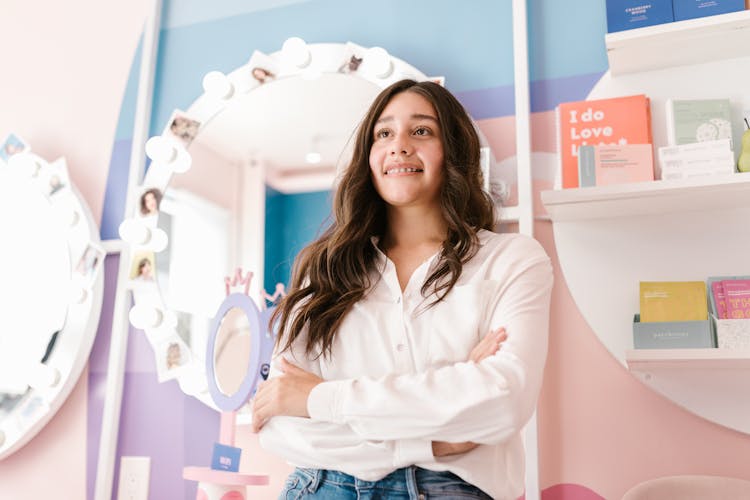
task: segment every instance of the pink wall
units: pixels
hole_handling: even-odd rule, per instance
[[[65,157],[73,181],[89,204],[96,220],[100,219],[111,150],[119,111],[129,71],[141,32],[146,10],[146,0],[123,2],[102,2],[95,0],[71,0],[64,2],[29,2],[21,0],[2,0],[3,27],[0,31],[0,49],[4,63],[0,83],[0,138],[13,131],[30,143],[33,150],[48,160]],[[0,463],[0,499],[37,498],[86,499],[86,410],[87,376],[85,371],[78,384],[53,420],[26,446]]]
[[[28,443],[14,454],[0,462],[0,498],[7,499],[58,498],[59,492],[64,491],[67,499],[86,499],[86,459],[85,452],[86,428],[87,370],[84,370],[80,381],[70,394],[53,419]]]
[[[722,475],[750,479],[750,436],[707,421],[694,415],[654,392],[631,375],[607,350],[580,314],[567,287],[558,265],[551,222],[535,223],[535,234],[553,260],[555,275],[551,316],[550,348],[538,410],[541,485],[545,500],[578,500],[580,491],[554,487],[565,484],[582,485],[607,499],[618,499],[631,487],[650,478],[668,475],[691,474]],[[554,153],[556,147],[553,111],[531,115],[533,152]],[[515,134],[512,117],[480,121],[479,125],[493,147]],[[540,191],[551,188],[551,183],[534,179],[535,213],[544,213],[537,196]],[[516,151],[506,146],[501,151],[510,157]],[[505,159],[498,154],[498,161]]]

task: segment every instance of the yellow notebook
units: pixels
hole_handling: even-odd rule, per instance
[[[687,321],[703,321],[708,319],[707,296],[705,283],[701,281],[685,281],[681,282],[640,282],[640,322]]]

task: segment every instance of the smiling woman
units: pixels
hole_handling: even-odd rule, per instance
[[[282,262],[287,256],[265,255],[266,186],[285,194],[330,190],[334,185],[338,170],[351,154],[351,135],[373,98],[381,89],[405,76],[427,81],[428,77],[380,48],[363,48],[355,44],[307,44],[294,37],[285,43],[281,51],[268,55],[254,51],[247,64],[227,74],[212,70],[202,79],[205,93],[183,111],[174,110],[161,135],[148,140],[147,153],[153,161],[138,192],[140,198],[158,202],[153,218],[138,211],[121,226],[121,235],[134,246],[132,270],[138,269],[136,259],[152,258],[155,279],[148,283],[130,277],[135,303],[130,315],[135,325],[144,329],[155,350],[166,342],[182,344],[186,352],[181,366],[160,371],[160,379],[176,378],[184,391],[211,405],[204,366],[206,337],[211,319],[225,296],[221,278],[239,267],[253,270],[251,296],[262,305],[265,261]],[[172,127],[176,119],[193,124],[188,141]],[[254,75],[260,66],[275,76],[261,83]],[[487,147],[486,166],[493,160]],[[345,64],[354,58],[358,61],[356,65]]]
[[[261,444],[297,466],[281,495],[299,498],[355,498],[363,494],[398,499],[439,496],[458,498],[516,498],[524,492],[522,428],[534,412],[546,356],[549,309],[553,277],[550,260],[538,242],[526,235],[493,233],[496,218],[492,198],[483,190],[479,138],[467,113],[453,95],[438,84],[405,79],[388,86],[374,100],[357,130],[353,155],[336,188],[332,226],[299,254],[289,292],[271,318],[279,320],[276,355],[269,379],[260,386],[253,403],[253,428],[260,431]]]

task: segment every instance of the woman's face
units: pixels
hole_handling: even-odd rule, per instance
[[[146,209],[149,214],[155,214],[158,210],[156,196],[151,192],[144,194],[144,204]]]
[[[141,276],[145,278],[150,278],[152,274],[152,268],[151,264],[147,260],[142,266],[140,272]]]
[[[413,92],[405,91],[394,96],[386,106],[377,120],[373,131],[374,141],[370,151],[369,159],[371,174],[376,190],[386,203],[394,207],[407,207],[418,206],[430,208],[439,208],[440,189],[443,181],[444,152],[439,123],[435,109],[427,99]]]

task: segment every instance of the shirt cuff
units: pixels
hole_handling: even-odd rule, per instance
[[[429,462],[434,460],[432,448],[432,441],[423,439],[404,439],[395,441],[394,466],[399,468],[409,466],[418,463]]]
[[[343,418],[341,408],[342,393],[344,389],[345,381],[327,381],[319,384],[314,387],[308,396],[307,403],[307,410],[310,418],[314,420],[338,423],[343,423]]]

